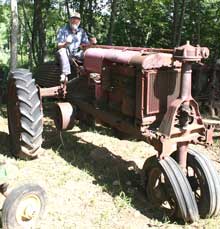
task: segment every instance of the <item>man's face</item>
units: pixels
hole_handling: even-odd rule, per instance
[[[72,17],[74,18],[70,18],[70,23],[73,25],[79,25],[80,23],[80,19],[78,18]]]

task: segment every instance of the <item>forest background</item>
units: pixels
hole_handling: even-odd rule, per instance
[[[196,45],[207,46],[211,52],[210,63],[220,58],[220,1],[208,0],[103,0],[67,0],[63,1],[57,0],[15,0],[7,1],[0,0],[0,67],[3,69],[8,69],[13,58],[16,58],[16,65],[32,69],[46,61],[53,59],[56,48],[56,36],[58,29],[68,21],[69,10],[74,9],[81,13],[82,20],[81,24],[91,36],[96,36],[99,44],[106,44],[128,46],[165,48],[175,47],[185,43],[188,39],[192,45]],[[17,26],[13,29],[12,25],[13,19]],[[10,54],[10,50],[14,52],[16,48],[17,52]]]

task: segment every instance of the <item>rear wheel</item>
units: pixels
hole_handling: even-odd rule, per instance
[[[184,174],[175,160],[169,157],[159,161],[155,156],[146,160],[143,169],[144,188],[149,199],[155,207],[159,207],[163,209],[169,217],[182,218],[186,222],[193,222],[199,219],[198,209],[191,187]]]
[[[41,87],[52,87],[60,85],[60,76],[62,72],[61,71],[61,67],[58,63],[58,60],[57,62],[53,61],[49,62],[46,62],[40,65],[36,70],[34,74],[34,78],[36,79],[36,83]],[[75,67],[71,65],[71,75],[68,76],[68,80],[70,80],[76,77],[76,71]]]
[[[36,70],[34,74],[34,78],[36,79],[36,83],[42,87],[52,87],[60,85],[60,81],[61,69],[59,65],[55,62],[48,62],[41,64]]]
[[[17,69],[11,73],[8,84],[8,97],[7,106],[8,118],[9,130],[11,145],[11,150],[14,155],[21,158],[33,158],[37,156],[39,149],[42,143],[43,119],[43,115],[37,87],[36,87],[34,79],[32,79],[32,74],[28,70],[22,69]]]

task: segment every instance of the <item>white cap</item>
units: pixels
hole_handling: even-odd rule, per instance
[[[76,18],[81,19],[80,13],[79,13],[75,11],[71,11],[70,9],[70,18]]]

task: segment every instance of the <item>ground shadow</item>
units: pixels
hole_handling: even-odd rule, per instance
[[[69,163],[78,168],[89,172],[95,179],[94,183],[100,185],[103,189],[105,191],[114,197],[124,195],[130,200],[131,207],[132,206],[142,214],[152,219],[156,219],[161,222],[167,222],[167,218],[164,212],[158,209],[155,209],[145,195],[143,187],[141,186],[140,171],[134,161],[127,161],[110,151],[106,148],[97,146],[81,138],[74,135],[75,131],[59,133],[50,125],[45,125],[44,132],[44,139],[43,148],[51,148],[55,151]],[[99,131],[101,129],[100,125],[95,131]],[[106,132],[105,129],[100,132]]]
[[[143,189],[141,186],[140,172],[137,165],[134,161],[127,161],[110,151],[105,147],[99,147],[73,134],[86,131],[91,128],[87,126],[84,126],[76,131],[62,132],[57,131],[52,123],[45,122],[43,136],[44,140],[42,146],[43,148],[48,149],[52,148],[56,152],[69,163],[80,169],[88,171],[95,179],[94,183],[100,185],[105,192],[109,193],[112,197],[119,196],[126,197],[132,206],[142,214],[152,219],[156,219],[161,222],[167,222],[166,214],[158,209],[154,208],[146,197]],[[9,135],[4,132],[0,132],[0,141],[2,148],[0,152],[8,157],[13,157],[10,152],[10,144]],[[92,127],[92,130],[99,133],[112,136],[110,129],[101,126]]]
[[[1,154],[10,158],[14,158],[15,157],[11,154],[10,147],[10,143],[9,134],[5,132],[0,131],[0,143],[1,147],[0,152]]]

